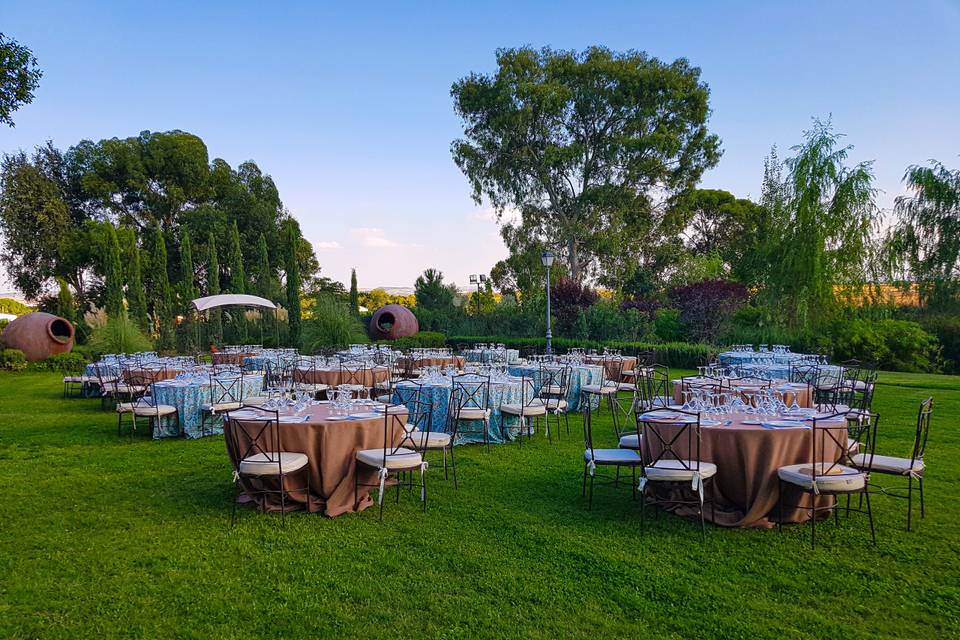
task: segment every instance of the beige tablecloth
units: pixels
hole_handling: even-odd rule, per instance
[[[242,365],[245,358],[256,355],[254,352],[215,352],[211,354],[213,364],[220,365]]]
[[[432,366],[454,366],[461,370],[464,366],[466,360],[460,356],[451,356],[449,357],[421,357],[413,358],[413,366],[418,368]],[[402,357],[397,360],[397,364],[402,367],[407,365],[411,359],[407,357]]]
[[[362,373],[356,371],[353,375],[342,372],[339,368],[331,369],[295,369],[293,375],[294,381],[309,384],[322,384],[333,387],[342,384],[361,384],[371,389],[376,383],[388,381],[390,377],[390,369],[384,366],[365,369]]]
[[[586,356],[585,361],[591,364],[603,364],[605,369],[605,379],[612,380],[619,377],[618,381],[634,381],[622,375],[623,372],[631,371],[636,368],[637,361],[636,357],[622,356],[622,367],[620,359],[613,359],[608,356]]]
[[[328,420],[330,404],[321,404],[308,408],[308,421],[301,423],[281,423],[281,448],[286,451],[305,453],[309,459],[308,473],[310,477],[311,511],[323,511],[327,516],[334,517],[344,513],[360,511],[371,506],[370,487],[359,486],[359,502],[354,505],[354,471],[357,465],[355,455],[357,450],[382,448],[384,441],[384,418]],[[360,465],[359,482],[367,484],[377,484],[376,470]],[[280,510],[279,496],[257,496],[261,506],[268,510]],[[233,449],[233,433],[229,419],[224,423],[228,454],[234,462],[237,454]],[[304,472],[299,472],[286,478],[286,485],[292,489],[304,487]],[[293,492],[288,498],[288,509],[291,498],[300,509],[306,506],[306,496],[301,492]],[[403,437],[401,428],[394,426],[390,441],[395,446]],[[406,423],[406,414],[399,414],[402,423]],[[397,425],[392,419],[390,425]]]
[[[716,463],[718,470],[715,479],[717,494],[715,524],[730,527],[773,527],[777,521],[779,496],[777,469],[784,466],[811,462],[812,446],[812,429],[766,429],[761,426],[743,424],[751,415],[720,416],[724,420],[732,418],[733,424],[713,427],[702,426],[701,461]],[[785,505],[798,505],[809,508],[812,495],[785,485]],[[784,523],[804,522],[809,519],[809,512],[802,508],[784,507]],[[841,419],[831,423],[818,422],[818,426],[828,426],[839,442],[846,442],[846,421]],[[828,444],[823,455],[833,461],[839,460],[842,452],[828,436],[822,439]],[[689,455],[684,449],[687,440],[685,434],[673,447],[681,455]],[[818,496],[816,506],[830,506],[835,499],[830,496]],[[679,507],[676,512],[686,515],[695,512],[687,507]],[[658,455],[657,443],[651,440],[651,455]],[[705,508],[705,518],[711,519],[709,504]],[[679,427],[661,426],[661,433]]]
[[[143,383],[150,383],[168,379],[173,379],[183,371],[179,369],[166,368],[162,369],[151,369],[128,369],[123,372],[122,376],[125,382],[135,381]]]

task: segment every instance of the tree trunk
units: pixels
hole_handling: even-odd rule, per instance
[[[580,273],[578,253],[576,240],[570,239],[567,243],[567,252],[568,266],[570,277],[572,280],[578,283],[580,282]]]

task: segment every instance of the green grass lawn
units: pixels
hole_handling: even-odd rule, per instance
[[[641,531],[628,486],[598,487],[592,512],[580,496],[582,444],[579,415],[571,418],[571,435],[551,445],[539,434],[532,444],[458,448],[461,487],[455,491],[434,465],[429,472],[430,504],[424,515],[414,493],[386,505],[383,524],[373,510],[332,519],[295,513],[281,530],[279,518],[243,510],[236,529],[229,529],[231,474],[221,436],[196,441],[117,438],[115,414],[101,412],[98,400],[61,400],[59,378],[50,374],[0,374],[0,638],[273,638],[316,637],[717,638],[960,638],[960,435],[960,377],[882,373],[874,407],[882,415],[879,438],[883,452],[908,455],[919,401],[931,394],[937,401],[928,451],[927,516],[910,534],[905,531],[905,502],[878,495],[874,502],[879,545],[872,547],[865,518],[853,516],[838,529],[829,522],[818,528],[818,548],[811,552],[808,525],[791,526],[784,531],[710,529],[702,544],[698,524],[665,514]],[[597,430],[614,440],[604,413]]]

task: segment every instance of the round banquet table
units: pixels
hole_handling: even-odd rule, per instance
[[[519,432],[519,419],[515,416],[509,416],[510,425],[505,425],[499,407],[504,404],[521,402],[521,378],[510,378],[490,381],[489,406],[491,413],[488,435],[491,443],[501,443],[514,440]],[[450,433],[450,426],[446,423],[452,389],[452,383],[449,377],[437,382],[422,382],[422,401],[430,403],[430,424],[428,430]],[[411,410],[414,393],[418,381],[399,381],[395,387],[392,401],[397,404],[405,404]],[[466,427],[471,433],[462,433],[458,432],[454,444],[475,443],[483,443],[483,437],[477,425],[468,423]],[[533,396],[532,382],[528,379],[525,397],[527,401]]]
[[[571,371],[566,399],[568,404],[567,411],[573,412],[578,410],[581,396],[581,390],[584,385],[593,384],[600,384],[602,373],[602,365],[571,365]],[[525,376],[533,379],[535,388],[540,388],[542,384],[540,367],[536,365],[519,365],[509,367],[509,374],[516,376]]]
[[[432,366],[453,366],[460,370],[464,367],[465,361],[462,356],[450,356],[448,357],[412,357],[412,363],[415,368],[420,368]],[[396,361],[399,366],[404,366],[411,362],[411,357],[401,357]]]
[[[178,410],[180,427],[187,438],[201,438],[201,405],[211,402],[211,385],[209,376],[205,376],[174,378],[157,382],[153,384],[154,397],[157,403],[175,406]],[[256,374],[245,374],[242,383],[242,398],[260,396],[263,386],[263,376]],[[160,421],[164,423],[154,429],[154,439],[180,436],[176,426],[166,421]],[[206,436],[223,433],[219,418],[207,429]]]
[[[785,404],[791,406],[795,400],[800,408],[808,408],[812,406],[813,395],[811,387],[805,383],[775,383],[770,386],[770,390],[782,392]],[[691,382],[695,385],[700,378],[689,378],[685,381],[678,379],[672,380],[673,390],[673,402],[681,406],[684,402],[683,393],[684,387],[689,387]],[[746,401],[746,394],[762,389],[762,385],[755,385],[734,383]],[[728,390],[728,386],[724,385],[724,391]]]
[[[213,364],[220,365],[235,365],[239,366],[243,364],[245,358],[257,355],[253,352],[215,352],[211,354]]]
[[[504,350],[496,349],[468,349],[462,353],[467,362],[478,362],[488,364],[504,361],[509,364],[514,364],[520,361],[519,349],[508,349]]]
[[[777,523],[779,502],[778,469],[785,466],[812,462],[812,429],[808,427],[770,429],[760,425],[743,424],[757,416],[734,414],[720,417],[721,425],[701,427],[701,461],[716,463],[718,470],[713,482],[716,502],[714,524],[729,527],[772,527]],[[784,524],[809,521],[809,507],[814,496],[785,484]],[[818,427],[828,427],[839,442],[844,443],[847,437],[846,419],[842,418],[830,422],[818,421]],[[824,436],[825,445],[823,456],[833,461],[840,459],[842,451],[829,436]],[[816,496],[817,507],[830,507],[834,502],[833,496]],[[695,511],[687,506],[678,506],[676,512],[681,515],[692,515]],[[674,450],[680,455],[687,455],[679,441],[674,444]],[[712,520],[709,501],[704,508],[705,519]],[[662,425],[658,428],[664,434],[677,427]],[[651,441],[651,455],[657,455],[657,446]],[[679,438],[685,446],[686,435]],[[724,424],[729,419],[733,424]]]
[[[156,382],[171,379],[182,373],[182,370],[171,368],[160,368],[145,367],[136,369],[128,369],[123,372],[123,379],[128,382],[132,379],[146,380],[150,382]]]
[[[359,502],[354,504],[354,474],[356,466],[356,451],[366,449],[380,449],[384,445],[385,415],[369,413],[331,419],[329,403],[322,402],[305,408],[303,422],[280,423],[281,450],[306,454],[309,460],[308,469],[310,485],[310,507],[313,512],[322,512],[331,518],[345,513],[360,511],[372,505],[371,488],[362,484],[377,484],[377,471],[364,465],[359,466]],[[280,511],[279,497],[274,495],[259,495],[254,498],[261,508],[270,511]],[[292,491],[287,500],[287,508],[306,508],[305,492]],[[226,420],[225,428],[227,452],[233,462],[237,460],[230,420]],[[304,487],[303,472],[298,472],[285,479],[291,490]],[[403,437],[403,429],[391,418],[391,441],[393,445],[399,444]],[[398,416],[402,425],[406,423],[406,409],[401,407]]]
[[[605,377],[609,380],[619,376],[624,372],[630,371],[635,369],[637,364],[637,357],[625,356],[619,358],[608,356],[586,356],[585,361],[592,364],[603,364],[606,370]]]
[[[329,386],[335,386],[352,382],[371,388],[377,383],[389,380],[390,376],[390,368],[386,366],[378,366],[364,369],[362,377],[358,371],[352,376],[348,373],[342,372],[339,368],[327,369],[311,369],[299,368],[294,370],[293,377],[295,382],[310,384],[323,384]]]

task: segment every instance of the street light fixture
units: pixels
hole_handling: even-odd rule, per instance
[[[477,314],[479,315],[481,311],[480,297],[481,293],[481,285],[486,282],[487,278],[483,273],[478,275],[470,275],[469,278],[470,284],[477,284]]]
[[[555,256],[550,250],[542,252],[541,261],[546,269],[546,355],[552,355],[551,311],[550,288],[550,269],[555,260]]]

